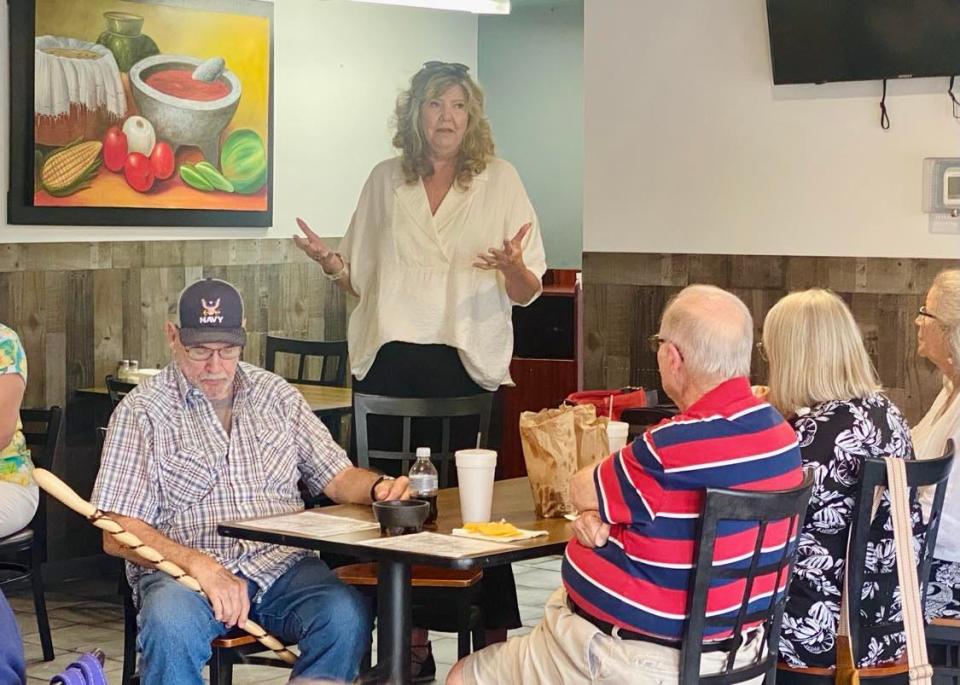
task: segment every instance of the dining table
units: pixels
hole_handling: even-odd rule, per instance
[[[389,537],[376,527],[371,505],[344,504],[305,510],[284,518],[290,526],[271,517],[221,523],[217,530],[223,536],[302,548],[378,562],[377,595],[377,662],[372,675],[374,681],[402,685],[410,682],[410,643],[412,599],[411,566],[418,564],[454,569],[479,569],[561,553],[572,536],[568,521],[562,518],[544,519],[536,516],[530,485],[527,477],[496,481],[493,488],[491,521],[505,520],[524,530],[543,531],[545,535],[520,541],[493,543],[453,536],[451,531],[462,526],[458,487],[439,490],[437,501],[438,513],[436,523],[413,535]],[[321,520],[329,522],[331,516],[369,524],[361,530],[319,532]]]
[[[352,389],[347,387],[338,387],[299,383],[291,383],[305,398],[313,412],[319,416],[336,415],[350,412],[352,404]],[[78,395],[92,397],[108,397],[108,392],[106,386],[91,386],[74,390]]]

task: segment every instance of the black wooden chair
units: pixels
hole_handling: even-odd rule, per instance
[[[281,374],[290,382],[299,384],[338,387],[345,387],[348,369],[348,349],[346,340],[332,341],[315,341],[280,337],[267,335],[266,340],[264,369],[276,373],[277,357],[278,353],[297,356],[297,371],[295,375]],[[329,415],[321,415],[321,419],[327,427],[335,441],[340,442],[342,418],[350,412],[339,412]],[[321,358],[320,378],[307,377],[307,360],[311,357]],[[321,497],[307,504],[308,506],[327,503]]]
[[[931,658],[934,668],[934,682],[939,683],[949,682],[953,685],[960,683],[960,619],[948,618],[935,618],[930,621],[926,628],[926,637]],[[931,526],[935,517],[939,519],[942,502],[935,497],[931,512]],[[944,454],[954,455],[955,445],[950,439],[946,446]],[[919,578],[921,582],[927,581],[929,574],[929,563],[924,575]],[[935,546],[931,542],[930,551]],[[956,534],[955,530],[950,534]]]
[[[105,379],[105,385],[107,389],[109,398],[111,405],[111,409],[115,409],[121,400],[132,390],[136,387],[136,384],[121,380],[112,375],[108,375]]]
[[[346,341],[316,341],[278,337],[267,335],[266,341],[264,369],[274,372],[276,368],[276,357],[278,353],[296,355],[298,359],[298,367],[296,375],[292,377],[282,374],[288,381],[301,384],[344,387],[346,383],[348,351]],[[318,357],[322,359],[319,378],[310,378],[305,374],[307,357]]]
[[[37,510],[29,526],[9,536],[0,539],[0,558],[13,561],[0,560],[0,570],[14,571],[16,575],[0,580],[0,586],[16,581],[30,579],[44,662],[55,659],[45,601],[42,573],[42,565],[46,560],[47,523],[46,494],[41,491]],[[50,470],[52,465],[60,434],[61,409],[58,405],[47,409],[21,409],[20,414],[25,440],[31,451],[31,458],[35,466]]]
[[[487,445],[493,397],[491,393],[470,396],[446,398],[400,398],[354,393],[358,466],[368,468],[371,459],[400,461],[403,474],[407,472],[411,461],[415,459],[416,445],[412,444],[412,422],[417,419],[439,419],[441,424],[441,448],[430,455],[439,465],[439,484],[442,489],[450,484],[450,464],[455,456],[451,445],[451,421],[463,417],[476,417],[480,448]],[[470,653],[472,635],[474,651],[484,646],[482,611],[476,601],[483,572],[479,570],[462,571],[415,565],[411,571],[411,582],[414,589],[414,624],[443,632],[458,632],[458,656],[462,658]],[[388,416],[402,418],[402,439],[398,450],[369,449],[368,420],[370,416]],[[378,568],[375,562],[338,567],[335,572],[343,582],[360,587],[376,589]]]
[[[765,684],[772,685],[775,678],[781,620],[787,597],[786,591],[772,597],[768,606],[748,612],[748,602],[756,579],[774,574],[777,579],[784,578],[788,589],[798,548],[797,542],[813,486],[813,471],[807,470],[800,486],[788,491],[762,492],[737,491],[707,488],[696,535],[699,541],[695,558],[695,568],[687,605],[687,619],[682,640],[679,681],[684,685],[702,683],[722,685],[742,682],[765,675]],[[715,544],[721,522],[756,522],[756,540],[751,558],[714,566]],[[701,656],[705,634],[726,628],[733,625],[725,668],[721,674],[700,675]],[[743,593],[736,614],[707,615],[708,592],[712,584],[743,582]],[[759,650],[757,660],[745,665],[734,666],[738,650],[744,641],[743,628],[751,625],[762,625],[766,650]],[[785,522],[788,530],[787,543],[774,552],[764,548],[768,528]]]
[[[449,487],[449,468],[455,456],[450,444],[451,434],[451,420],[463,417],[476,417],[481,446],[487,445],[493,397],[491,393],[459,397],[437,398],[402,398],[354,393],[354,407],[357,432],[356,436],[358,465],[362,468],[368,468],[371,459],[401,462],[401,469],[405,474],[414,459],[417,445],[412,444],[412,422],[418,419],[439,419],[441,423],[441,449],[430,454],[433,461],[439,464],[439,483],[441,488]],[[386,416],[402,418],[402,441],[397,450],[370,449],[368,422],[369,416]]]
[[[119,403],[132,389],[136,387],[136,384],[121,380],[112,375],[105,376],[105,385],[110,403],[111,415]],[[96,431],[98,455],[102,450],[107,428],[106,424],[101,426],[97,426]],[[109,421],[109,414],[106,419]]]
[[[628,424],[628,443],[644,433],[647,428],[673,416],[679,412],[677,407],[670,405],[654,405],[624,409],[621,413],[620,420]]]
[[[886,466],[883,459],[869,458],[864,461],[851,527],[849,551],[849,587],[853,589],[846,598],[850,620],[850,643],[855,664],[863,657],[861,650],[861,634],[863,629],[861,613],[862,597],[859,589],[872,578],[866,571],[866,557],[873,511],[874,493],[878,488],[888,489]],[[911,460],[905,462],[908,487],[912,490],[921,487],[935,487],[932,512],[918,555],[918,578],[921,596],[925,595],[926,585],[940,523],[941,511],[954,456],[954,447],[951,440],[940,458],[929,460]],[[835,677],[833,669],[815,668],[793,668],[781,663],[778,667],[780,682],[824,685],[833,684]],[[860,679],[866,682],[908,682],[908,667],[905,659],[901,662],[860,669]],[[897,626],[899,622],[870,622],[878,628]],[[955,631],[954,640],[959,636]]]

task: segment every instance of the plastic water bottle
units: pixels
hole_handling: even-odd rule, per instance
[[[416,461],[411,467],[408,473],[412,498],[429,502],[430,508],[425,524],[430,524],[436,521],[438,513],[437,505],[438,483],[438,473],[430,458],[430,449],[426,447],[418,447],[416,451]]]

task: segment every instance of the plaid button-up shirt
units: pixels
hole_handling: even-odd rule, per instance
[[[279,376],[242,362],[236,373],[231,434],[227,435],[207,398],[172,364],[130,392],[112,414],[102,453],[101,466],[91,499],[99,509],[142,520],[174,541],[213,556],[230,571],[254,581],[260,587],[256,600],[287,570],[310,552],[293,548],[223,537],[216,532],[218,522],[294,512],[305,508],[296,483],[301,479],[312,493],[320,493],[337,474],[352,464],[298,391]],[[127,575],[136,599],[139,579],[151,570],[127,562]]]

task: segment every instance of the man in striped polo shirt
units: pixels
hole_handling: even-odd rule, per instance
[[[567,547],[562,570],[563,586],[549,598],[543,620],[527,635],[482,650],[459,662],[449,674],[448,685],[513,682],[527,685],[563,683],[676,683],[679,669],[679,640],[682,634],[704,487],[718,487],[760,491],[796,488],[802,480],[800,455],[794,432],[771,406],[753,396],[748,380],[754,323],[745,305],[735,296],[714,286],[696,285],[684,289],[666,306],[658,335],[652,337],[664,390],[676,403],[681,413],[651,429],[622,450],[575,475],[570,490],[580,516],[573,526],[576,537]],[[716,559],[734,561],[752,552],[756,533],[741,526],[721,532],[716,543]],[[739,589],[729,585],[711,588],[708,605],[731,612],[731,626],[741,601]],[[786,589],[771,576],[758,579],[751,596],[751,610],[769,607],[771,595]],[[738,652],[737,663],[753,658],[764,642],[761,630],[753,630]],[[701,673],[719,672],[728,654],[720,648],[704,652]],[[768,547],[783,546],[787,530],[768,533]],[[730,630],[707,637],[718,642],[729,636]]]

